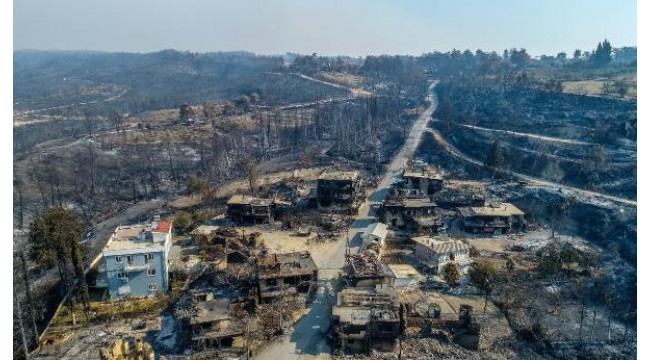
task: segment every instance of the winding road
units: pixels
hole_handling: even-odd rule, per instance
[[[105,99],[101,99],[71,104],[63,105],[52,107],[16,112],[13,116],[23,116],[27,115],[46,111],[62,109],[72,107],[87,105],[95,104],[105,102],[111,102],[116,100],[120,98],[128,92],[130,88],[127,87],[119,93]],[[43,120],[39,121],[31,121],[14,123],[14,126],[19,126],[32,123],[50,121],[48,120]]]
[[[562,194],[579,198],[584,202],[590,203],[598,206],[609,205],[605,202],[611,202],[617,205],[622,205],[636,207],[638,203],[633,200],[581,189],[561,184],[515,172],[509,171],[510,175],[529,182],[531,186],[543,187]],[[437,129],[427,129],[426,131],[433,135],[434,140],[446,150],[451,155],[466,162],[483,167],[483,162],[475,159],[461,152],[447,141]]]
[[[524,133],[508,130],[486,128],[473,125],[465,124],[454,124],[454,125],[476,130],[487,132],[502,133],[508,135],[534,139],[550,142],[566,144],[578,145],[587,146],[593,145],[593,143],[570,139],[560,138],[528,133]],[[435,119],[431,121],[438,122],[443,122],[442,120]]]

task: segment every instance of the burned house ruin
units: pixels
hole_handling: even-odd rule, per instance
[[[389,224],[392,228],[405,229],[417,232],[436,233],[444,229],[444,223],[439,218],[436,213],[437,204],[427,198],[407,198],[405,199],[389,199],[384,202],[379,210],[378,215],[382,222]]]
[[[489,233],[493,234],[499,232],[504,234],[508,232],[512,229],[525,229],[525,223],[524,217],[525,213],[510,203],[494,203],[480,207],[467,207],[459,208],[463,227],[464,231],[472,233]]]
[[[296,296],[300,293],[309,293],[316,289],[316,282],[318,279],[318,271],[315,263],[309,252],[293,252],[295,253],[276,254],[272,254],[264,256],[258,256],[256,260],[258,275],[258,299],[259,303],[268,303],[279,297]]]
[[[349,172],[325,172],[317,179],[317,205],[319,210],[340,213],[356,214],[361,203],[361,183],[359,175],[357,171],[351,171]]]
[[[367,287],[365,288],[348,288],[343,290],[338,294],[337,303],[332,309],[332,330],[339,349],[344,352],[359,353],[368,353],[372,351],[387,352],[393,351],[395,346],[397,337],[402,333],[404,326],[402,314],[396,296],[390,288],[379,288]]]
[[[449,209],[454,209],[458,207],[471,206],[485,206],[485,190],[484,186],[481,182],[477,181],[449,180],[445,180],[442,185],[442,189],[433,195],[432,199],[437,203],[440,208]]]
[[[361,254],[351,254],[346,256],[345,274],[350,286],[359,287],[366,287],[378,285],[390,284],[392,280],[392,275],[385,264],[382,264],[378,259],[376,254],[373,251],[369,250]]]
[[[258,198],[253,196],[240,194],[232,196],[227,202],[227,216],[237,224],[252,224],[271,223],[280,218],[284,215],[291,204],[285,201],[281,201],[276,199]]]
[[[441,176],[430,169],[425,168],[420,170],[408,169],[410,170],[405,170],[402,176],[402,180],[394,184],[391,190],[393,196],[408,198],[418,198],[429,197],[439,191],[442,187],[443,180]]]
[[[216,237],[215,232],[221,227],[217,226],[205,225],[200,225],[195,229],[190,232],[191,239],[192,241],[192,245],[197,246],[201,248],[208,247],[212,244],[211,240]]]
[[[239,347],[243,344],[242,336],[244,331],[240,323],[239,323],[229,315],[229,299],[224,298],[215,300],[212,293],[205,293],[194,297],[193,306],[196,310],[190,319],[190,324],[192,335],[192,346],[193,350],[198,351],[209,348],[226,349],[231,349]]]

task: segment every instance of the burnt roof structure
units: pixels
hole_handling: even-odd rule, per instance
[[[498,217],[521,216],[526,214],[515,206],[509,203],[493,203],[485,206],[479,207],[469,207],[459,208],[460,216],[467,217]]]
[[[359,179],[359,175],[358,171],[324,171],[318,178],[318,180],[339,181],[354,181]]]
[[[309,252],[305,251],[306,252],[297,252],[281,254],[272,254],[264,256],[258,256],[256,259],[258,267],[258,278],[263,279],[274,278],[287,276],[304,275],[311,274],[318,269],[315,263]]]
[[[273,204],[273,200],[271,199],[258,198],[250,195],[237,194],[232,196],[227,202],[227,205],[242,205],[265,206],[270,206]]]
[[[352,254],[347,256],[346,274],[355,286],[360,283],[368,285],[383,284],[391,275],[385,264],[380,263],[376,255],[373,251],[367,251],[363,254]],[[371,281],[371,283],[367,283],[367,281]]]
[[[437,202],[442,207],[448,208],[462,206],[481,206],[485,204],[485,190],[484,186],[481,182],[477,181],[449,180],[443,181],[442,189],[433,195],[433,200]]]
[[[197,309],[197,313],[192,316],[190,320],[191,325],[207,323],[211,323],[217,321],[226,320],[230,318],[229,311],[229,299],[216,299],[218,300],[199,301],[194,305]]]

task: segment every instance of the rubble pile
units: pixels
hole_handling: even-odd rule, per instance
[[[99,348],[100,360],[154,360],[155,356],[154,352],[150,344],[145,342],[140,338],[133,338],[130,337],[122,339],[117,339],[110,348]]]

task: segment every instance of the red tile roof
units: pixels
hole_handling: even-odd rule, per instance
[[[155,227],[153,230],[155,232],[162,232],[164,233],[169,232],[169,231],[171,227],[171,221],[167,220],[159,220],[157,223],[156,229]]]

